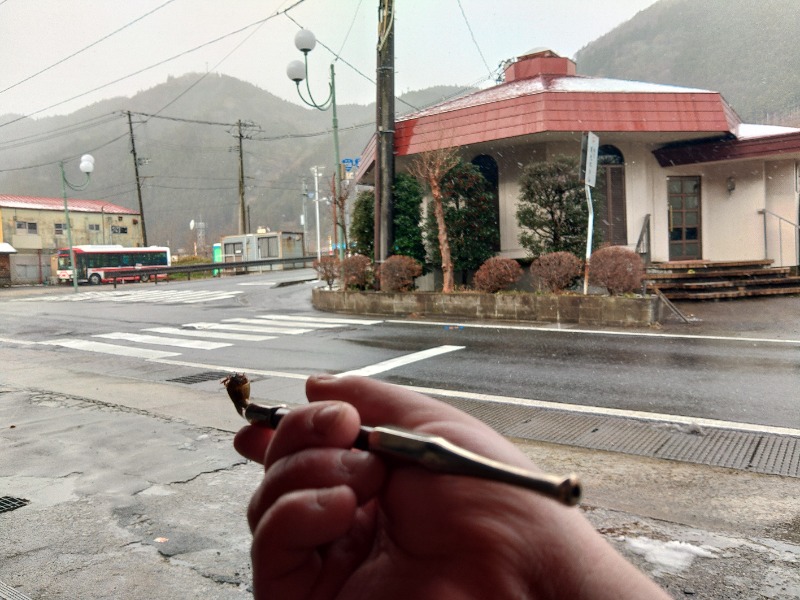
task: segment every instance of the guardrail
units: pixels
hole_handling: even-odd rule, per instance
[[[269,267],[270,272],[280,265],[285,271],[287,267],[291,269],[311,267],[316,256],[300,257],[277,259],[265,259],[249,261],[227,262],[220,262],[164,267],[143,267],[135,271],[139,276],[147,275],[157,284],[159,275],[166,275],[182,273],[186,273],[191,280],[191,273],[214,271],[248,271],[253,267]],[[117,286],[117,277],[113,283]]]

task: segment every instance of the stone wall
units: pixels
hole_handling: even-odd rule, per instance
[[[532,294],[528,293],[487,294],[472,292],[446,294],[431,292],[394,293],[378,292],[334,291],[315,287],[312,292],[312,305],[319,310],[341,313],[400,317],[411,316],[423,318],[457,318],[556,323],[571,323],[598,326],[648,326],[660,321],[663,304],[654,296],[632,297]]]

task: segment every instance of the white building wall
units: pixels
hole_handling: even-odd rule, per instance
[[[798,254],[800,250],[800,234],[796,226],[798,222],[798,179],[797,164],[795,160],[766,161],[764,170],[765,208],[770,214],[762,215],[762,229],[766,223],[766,256],[774,261],[773,266],[798,266]],[[777,216],[786,220],[782,222]]]

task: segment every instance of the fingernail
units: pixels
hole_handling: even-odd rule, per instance
[[[343,469],[348,473],[358,469],[369,460],[373,459],[368,453],[357,451],[343,451],[340,458]]]
[[[337,379],[337,375],[325,373],[321,373],[319,374],[315,374],[311,376],[315,381],[320,382],[327,382],[334,381]]]
[[[341,405],[338,403],[334,403],[326,406],[314,414],[312,418],[312,424],[315,430],[324,434],[328,432],[337,420],[341,412]]]

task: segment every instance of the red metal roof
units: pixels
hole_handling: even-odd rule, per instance
[[[0,208],[10,208],[44,210],[64,210],[64,198],[52,198],[4,195],[0,195]],[[133,210],[102,200],[67,199],[68,209],[74,212],[88,212],[112,214],[138,215],[138,211]]]
[[[539,50],[521,57],[507,68],[505,83],[442,103],[398,119],[395,126],[394,149],[397,156],[411,155],[438,148],[462,146],[537,134],[563,132],[634,133],[673,134],[674,141],[727,136],[735,133],[740,123],[739,118],[718,92],[643,82],[576,76],[574,62],[546,50]],[[362,155],[360,176],[366,175],[374,161],[374,145],[372,140]],[[658,141],[663,144],[665,136],[659,135]]]
[[[778,156],[787,154],[800,155],[800,132],[792,132],[785,134],[755,137],[746,139],[735,139],[683,145],[658,149],[653,152],[660,165],[664,167],[729,160],[738,160]]]

